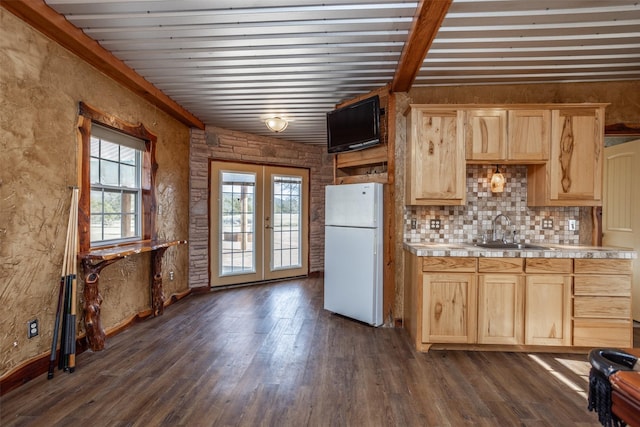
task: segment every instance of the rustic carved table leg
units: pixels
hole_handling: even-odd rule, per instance
[[[163,314],[165,298],[164,296],[162,282],[162,258],[167,248],[163,247],[152,251],[151,270],[151,303],[154,317]]]
[[[103,268],[117,260],[111,260],[103,261],[93,265],[88,259],[83,259],[82,263],[85,274],[84,287],[84,320],[87,338],[90,348],[94,351],[99,351],[104,349],[105,339],[105,333],[102,327],[100,317],[100,307],[103,300],[99,292],[99,274],[102,268]]]

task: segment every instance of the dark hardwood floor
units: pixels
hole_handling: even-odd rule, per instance
[[[226,290],[188,297],[168,308],[163,316],[142,322],[107,340],[107,350],[95,353],[88,351],[78,356],[75,374],[58,371],[51,381],[43,375],[0,398],[0,425],[5,426],[318,426],[598,426],[596,413],[588,412],[586,401],[589,365],[585,355],[449,351],[416,352],[403,329],[373,328],[323,311],[321,278],[300,280]]]

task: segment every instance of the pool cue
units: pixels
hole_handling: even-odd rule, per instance
[[[72,229],[73,230],[71,238],[72,243],[71,248],[70,259],[71,293],[70,298],[71,302],[71,306],[69,326],[69,351],[68,362],[69,372],[73,373],[75,369],[76,343],[76,322],[77,300],[77,261],[78,239],[78,230],[77,225],[78,221],[78,189],[75,187],[73,196],[74,200],[74,223]]]
[[[61,277],[59,287],[59,291],[53,335],[50,356],[47,379],[52,379],[54,376],[55,365],[57,354],[58,337],[60,330],[60,323],[62,315],[65,290],[68,252],[70,248],[70,238],[71,236],[70,231],[73,221],[72,215],[73,203],[73,193],[72,196],[72,204],[70,208],[66,237],[64,256]]]

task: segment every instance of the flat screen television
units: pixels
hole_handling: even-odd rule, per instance
[[[340,108],[327,113],[327,127],[328,149],[328,153],[335,153],[358,150],[370,147],[380,143],[380,102],[378,96],[374,96]]]

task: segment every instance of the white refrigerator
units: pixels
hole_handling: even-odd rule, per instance
[[[379,183],[363,183],[361,184],[328,185],[325,192],[325,257],[324,280],[324,309],[375,326],[383,325],[382,299],[383,295],[383,185]]]

